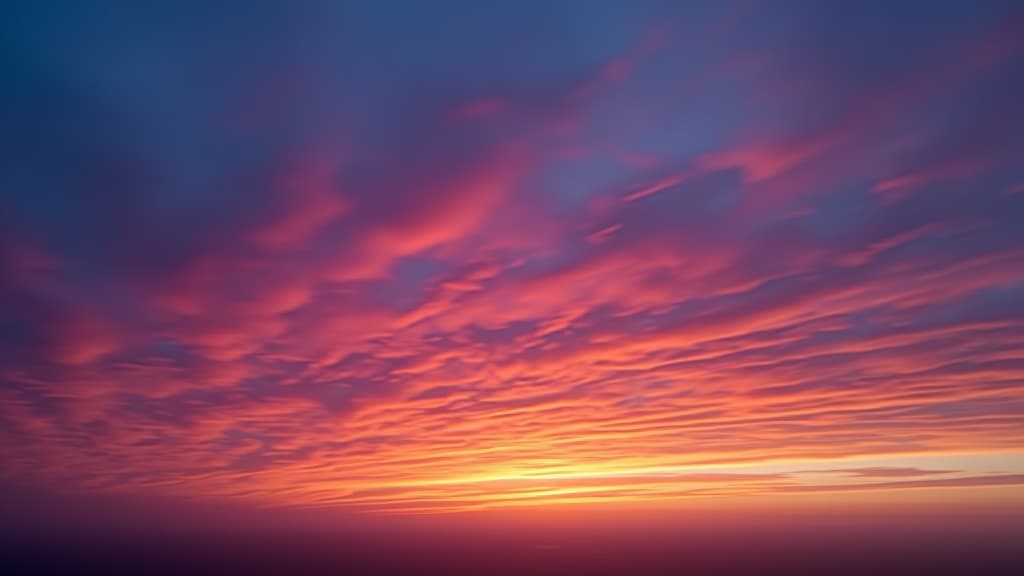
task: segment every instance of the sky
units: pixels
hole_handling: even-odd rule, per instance
[[[821,509],[1024,510],[1024,64],[1024,12],[1018,2],[667,1],[517,2],[10,2],[0,7],[0,75],[0,480],[60,502],[210,501],[229,506],[352,511],[374,517],[587,510]]]

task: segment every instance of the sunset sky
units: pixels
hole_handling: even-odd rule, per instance
[[[3,89],[0,130],[0,484],[58,498],[214,502],[242,508],[325,509],[378,517],[611,509],[656,511],[725,509],[1024,508],[1024,10],[1016,1],[876,1],[160,2],[113,1],[75,3],[11,2],[0,7]]]

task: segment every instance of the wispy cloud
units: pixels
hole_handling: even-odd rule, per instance
[[[349,19],[380,23],[380,14],[288,13],[311,38],[265,59],[251,34],[236,30],[196,40],[224,48],[223,56],[201,61],[158,36],[142,37],[90,16],[75,24],[96,40],[92,57],[58,49],[48,77],[63,79],[11,104],[12,114],[35,119],[3,136],[17,151],[0,187],[0,475],[42,486],[220,496],[302,505],[336,503],[380,510],[449,510],[555,502],[648,501],[833,491],[1015,486],[1021,483],[1024,403],[1024,195],[1020,194],[1022,64],[1017,17],[994,10],[948,21],[881,12],[866,19],[809,24],[806,37],[767,17],[774,7],[669,9],[657,19],[623,5],[621,14],[566,24],[559,14],[508,7],[496,21],[451,28],[446,15],[395,35],[330,33]],[[979,454],[1003,457],[1005,474],[977,466],[919,464],[918,457]],[[45,29],[23,37],[26,70],[51,51]],[[241,130],[234,119],[255,101],[262,112]],[[252,15],[271,30],[283,14]],[[873,465],[879,457],[904,458],[906,463]]]

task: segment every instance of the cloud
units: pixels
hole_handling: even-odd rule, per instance
[[[1024,484],[1024,475],[1016,474],[994,474],[992,475],[963,477],[958,478],[898,481],[892,482],[880,482],[857,484],[800,486],[788,487],[782,491],[803,492],[831,492],[877,490],[892,490],[930,488],[962,488],[992,486],[1016,486]]]
[[[312,235],[348,210],[347,203],[333,190],[335,162],[329,159],[309,159],[309,166],[286,174],[281,179],[281,196],[286,204],[277,214],[273,221],[264,227],[257,229],[252,236],[254,242],[259,246],[270,249],[285,249],[301,245],[309,240]]]
[[[807,473],[838,474],[848,476],[866,478],[907,477],[935,475],[938,474],[951,474],[957,472],[953,470],[930,470],[911,467],[864,467],[862,468],[828,469],[824,470],[813,470],[803,471]]]
[[[347,504],[374,510],[453,510],[546,503],[764,497],[795,492],[963,488],[1019,484],[1024,338],[1024,241],[1018,158],[1019,45],[992,14],[963,21],[897,18],[891,28],[827,20],[807,38],[754,10],[733,17],[680,5],[656,23],[624,6],[577,20],[511,10],[504,18],[531,26],[451,29],[452,14],[428,12],[431,40],[330,33],[283,53],[285,73],[249,55],[252,42],[228,25],[224,42],[237,45],[238,80],[150,86],[135,74],[96,74],[68,55],[46,68],[65,83],[18,105],[46,126],[17,133],[27,144],[0,185],[0,381],[0,448],[3,476],[52,487],[203,495],[299,505]],[[265,120],[236,134],[236,113],[270,77],[296,79],[265,103]],[[207,70],[184,53],[142,37],[139,58],[157,69]],[[1005,475],[986,475],[981,466],[920,464],[920,457],[983,454],[1008,460]],[[106,51],[99,60],[141,70]],[[75,88],[79,77],[95,80],[95,93]],[[28,31],[26,54],[45,54]],[[56,139],[47,113],[68,126]],[[339,25],[324,13],[321,33]]]

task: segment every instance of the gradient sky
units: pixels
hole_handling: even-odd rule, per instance
[[[60,493],[203,497],[295,507],[333,505],[389,514],[598,503],[674,506],[713,501],[1024,502],[1024,11],[1016,1],[593,2],[195,2],[4,3],[0,16],[3,92],[0,132],[0,475],[5,482]]]

